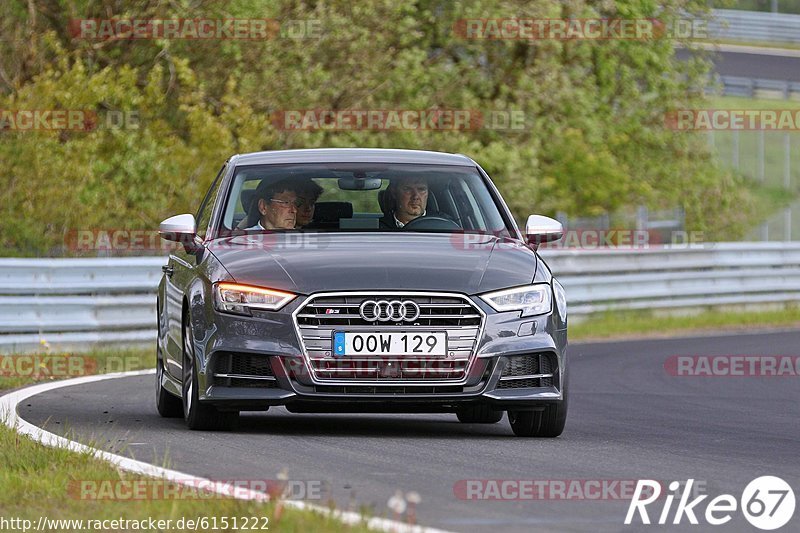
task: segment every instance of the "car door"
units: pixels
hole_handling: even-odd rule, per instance
[[[183,349],[182,330],[183,326],[182,321],[183,300],[187,289],[197,274],[198,258],[202,258],[203,254],[187,251],[186,247],[178,247],[170,254],[167,266],[167,274],[165,278],[165,294],[163,311],[167,319],[167,348],[164,360],[166,372],[177,379],[181,379],[181,373]],[[208,191],[197,212],[196,219],[197,234],[194,239],[194,246],[202,247],[210,224],[218,195],[227,167],[227,162],[220,170]]]

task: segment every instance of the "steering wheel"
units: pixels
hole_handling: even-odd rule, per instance
[[[458,230],[463,229],[457,223],[450,219],[437,216],[422,216],[412,220],[403,226],[402,230],[411,230],[415,231],[424,230],[435,231]]]

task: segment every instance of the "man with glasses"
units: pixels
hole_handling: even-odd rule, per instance
[[[249,231],[259,231],[281,229],[294,229],[297,222],[298,209],[304,202],[297,195],[290,181],[286,180],[270,183],[266,179],[257,186],[255,197],[259,219],[256,225],[246,228]]]

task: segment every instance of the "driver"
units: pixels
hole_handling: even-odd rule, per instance
[[[295,229],[298,210],[303,202],[299,197],[288,180],[271,183],[264,179],[256,190],[256,202],[255,206],[258,210],[258,224],[245,229],[250,231],[255,230]]]
[[[402,228],[414,219],[434,213],[427,213],[428,189],[427,180],[423,177],[404,177],[391,182],[386,191],[391,200],[390,204],[394,207],[379,220],[381,228],[397,229]]]

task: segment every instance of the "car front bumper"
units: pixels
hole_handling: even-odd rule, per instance
[[[465,375],[462,379],[368,379],[338,380],[322,379],[310,370],[307,355],[297,333],[293,315],[299,306],[260,317],[241,317],[213,312],[213,327],[196,336],[199,400],[225,410],[263,410],[280,404],[296,412],[451,412],[468,405],[487,404],[498,410],[517,410],[536,409],[562,401],[567,368],[566,325],[556,312],[541,316],[521,318],[518,312],[497,313],[473,300],[486,314]]]

